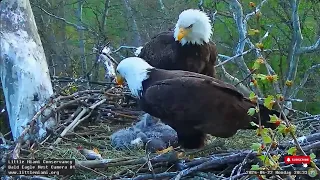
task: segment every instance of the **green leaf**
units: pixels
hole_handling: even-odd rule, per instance
[[[248,35],[251,36],[252,36],[259,33],[260,31],[256,29],[249,29],[248,31]]]
[[[263,128],[258,128],[256,131],[257,134],[262,134],[260,135],[263,136],[264,136],[268,134],[269,130],[270,129],[266,128],[261,129]],[[260,132],[261,133],[259,133],[259,132]]]
[[[295,134],[296,130],[296,126],[292,124],[289,126],[290,132],[291,132]]]
[[[261,146],[261,144],[259,143],[252,143],[251,148],[252,150],[257,151],[258,151]]]
[[[273,115],[269,115],[270,119],[270,122],[275,122],[279,119],[278,118],[275,114]]]
[[[272,158],[274,161],[278,162],[279,158],[280,160],[281,155],[279,154],[275,155],[273,155]]]
[[[313,160],[317,157],[316,156],[314,153],[312,153],[309,155],[312,161]]]
[[[260,170],[260,169],[259,165],[251,165],[251,169],[249,170]]]
[[[282,134],[286,132],[284,131],[286,127],[284,124],[281,124],[276,128],[277,132],[278,132]]]
[[[259,69],[261,64],[265,63],[264,62],[264,59],[262,57],[258,57],[260,58],[256,59],[253,65],[252,69]]]
[[[274,102],[275,104],[274,97],[275,96],[269,95],[268,95],[266,99],[264,101],[264,106],[271,110],[273,106]]]
[[[257,76],[256,77],[261,80],[266,80],[266,78],[267,76],[263,74],[257,74]]]
[[[266,156],[264,155],[258,156],[258,158],[263,162],[265,166],[274,166],[274,163]]]
[[[263,162],[264,162],[269,159],[268,158],[268,157],[264,155],[261,155],[257,157]]]
[[[285,82],[286,86],[292,86],[293,82],[288,80]]]
[[[287,153],[290,155],[292,155],[296,153],[297,149],[296,147],[291,147],[291,148],[287,150]]]
[[[272,138],[268,135],[262,135],[263,142],[266,144],[270,144],[272,142]]]
[[[252,67],[252,69],[259,69],[261,65],[259,62],[255,61]]]
[[[256,98],[256,94],[253,92],[251,92],[249,96],[250,101],[251,100]]]
[[[269,76],[262,74],[257,74],[256,76],[256,80],[257,79],[261,80],[259,81],[265,84],[267,84],[269,82],[267,77]]]
[[[254,115],[256,110],[254,109],[256,108],[250,108],[247,113],[249,116],[253,116]]]
[[[282,94],[277,94],[276,96],[277,100],[278,100],[282,101],[284,98]]]
[[[259,127],[259,125],[252,121],[250,122],[251,126],[254,126]]]

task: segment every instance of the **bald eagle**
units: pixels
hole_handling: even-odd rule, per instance
[[[194,9],[189,9],[183,11],[180,15],[173,31],[162,32],[154,37],[149,42],[145,44],[138,56],[139,57],[145,60],[154,67],[169,70],[182,70],[194,72],[214,77],[215,75],[215,70],[214,66],[216,61],[217,55],[216,45],[209,41],[212,33],[212,26],[209,17],[202,11]]]
[[[249,108],[256,106],[232,85],[223,82],[215,78],[197,73],[179,70],[166,70],[155,68],[142,59],[137,57],[130,57],[121,61],[117,67],[117,76],[116,80],[119,84],[123,84],[125,79],[133,96],[137,98],[141,109],[151,115],[161,119],[162,122],[167,124],[173,128],[177,132],[179,144],[186,149],[192,149],[204,147],[206,133],[217,137],[221,137],[225,138],[233,136],[239,129],[249,129],[256,128],[250,124],[251,121],[258,123],[258,115],[250,116],[247,113]],[[269,127],[274,129],[276,125],[269,122],[270,118],[269,116],[274,114],[279,117],[280,113],[274,110],[270,110],[260,104],[260,112],[261,122],[265,127]]]

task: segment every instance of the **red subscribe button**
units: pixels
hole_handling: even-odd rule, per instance
[[[311,160],[310,156],[285,156],[285,160],[284,158],[286,164],[310,164]]]

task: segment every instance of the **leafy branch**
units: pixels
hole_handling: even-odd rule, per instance
[[[294,146],[288,149],[287,152],[288,155],[295,155],[299,153],[307,157],[307,153],[304,151],[296,137],[296,126],[291,123],[286,116],[284,112],[284,102],[285,96],[282,94],[280,94],[279,84],[277,83],[278,77],[266,60],[261,52],[264,46],[261,42],[255,43],[256,51],[258,57],[255,61],[251,69],[255,72],[252,74],[252,78],[251,85],[259,89],[260,86],[272,83],[274,86],[276,94],[274,95],[269,94],[263,101],[263,105],[269,109],[273,109],[276,105],[280,110],[280,118],[276,115],[270,115],[270,123],[273,123],[276,127],[274,131],[270,128],[266,128],[262,126],[259,114],[259,106],[258,101],[259,97],[252,91],[249,98],[252,102],[258,105],[254,108],[250,108],[248,111],[248,115],[252,116],[257,113],[259,120],[259,124],[252,123],[252,125],[258,127],[257,132],[257,136],[261,137],[262,143],[252,143],[251,149],[257,152],[257,156],[261,163],[261,165],[252,165],[251,170],[274,170],[281,169],[279,162],[281,155],[279,154],[275,154],[271,156],[269,153],[271,149],[276,149],[278,145],[278,141],[279,137],[290,136],[293,140]],[[311,165],[313,167],[320,173],[320,169],[318,167],[312,160],[316,158],[314,154],[310,154],[311,160],[312,158]],[[259,35],[259,30],[255,29],[252,29],[248,31],[251,36]],[[258,73],[262,65],[264,65],[267,69],[268,74]],[[292,86],[292,83],[287,81],[286,86],[288,87]],[[260,175],[260,179],[266,179],[266,176]],[[255,7],[255,5],[252,1],[250,4],[251,7]],[[250,46],[253,47],[253,43],[249,42]],[[256,23],[259,23],[258,19]]]

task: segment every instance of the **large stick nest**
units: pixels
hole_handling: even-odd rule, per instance
[[[0,175],[4,176],[4,164],[6,157],[22,158],[72,158],[76,159],[76,174],[71,176],[58,176],[50,178],[57,179],[157,179],[168,179],[172,178],[179,179],[189,178],[210,179],[247,179],[250,177],[246,172],[254,164],[260,163],[256,157],[256,153],[250,150],[250,145],[255,142],[259,142],[255,131],[245,130],[241,130],[232,138],[224,139],[211,137],[207,145],[204,149],[185,152],[178,148],[163,154],[150,153],[142,149],[131,149],[123,151],[117,150],[112,147],[110,143],[110,134],[121,128],[131,126],[143,112],[138,108],[135,100],[131,97],[129,91],[112,86],[106,89],[92,90],[81,90],[74,86],[67,86],[64,88],[60,89],[40,111],[35,116],[20,138],[15,142],[8,140],[3,140],[7,146],[4,145],[0,146],[0,153],[2,156],[2,161],[0,161]],[[48,131],[48,135],[39,142],[30,140],[24,141],[22,137],[34,131],[33,124],[41,116],[43,121],[48,119],[48,117],[43,117],[43,112],[48,108],[52,110],[50,117],[55,117],[57,125],[52,129]],[[305,152],[313,152],[318,154],[316,150],[320,147],[318,140],[320,136],[319,134],[313,134],[306,137],[303,142],[300,142],[302,147]],[[104,160],[88,160],[75,148],[79,146],[89,149],[97,148],[103,159]],[[278,154],[285,155],[288,148],[295,145],[284,138],[279,144],[278,148],[270,151],[270,154]],[[298,128],[298,136],[306,135],[310,133],[310,128]],[[301,167],[287,166],[283,163],[279,163],[285,169],[301,169]],[[300,179],[311,178],[307,176],[299,176]],[[23,178],[30,179],[30,177],[24,177]]]

